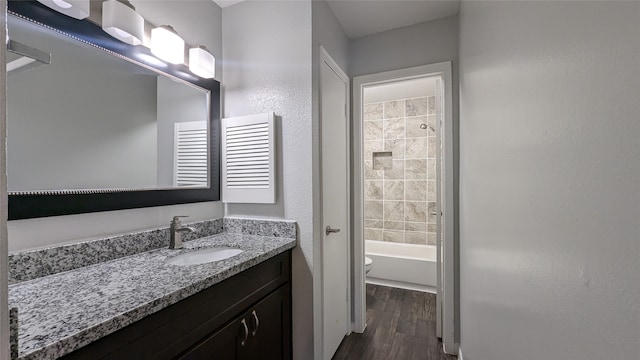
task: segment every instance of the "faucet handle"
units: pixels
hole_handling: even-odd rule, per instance
[[[180,223],[180,218],[185,218],[190,217],[185,215],[181,215],[179,216],[174,216],[172,220],[173,223]]]

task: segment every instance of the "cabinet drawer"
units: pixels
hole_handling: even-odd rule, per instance
[[[65,359],[170,359],[174,358],[220,327],[265,296],[290,280],[290,251],[287,251],[183,300],[118,331],[94,342],[62,358]]]

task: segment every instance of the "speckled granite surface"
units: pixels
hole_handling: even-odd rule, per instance
[[[54,359],[77,349],[198,292],[224,280],[267,259],[294,247],[296,243],[295,237],[270,237],[237,233],[223,233],[185,243],[185,250],[158,249],[137,254],[11,285],[9,289],[10,306],[19,308],[19,350],[21,359]],[[244,249],[241,254],[226,260],[201,265],[185,266],[176,266],[165,263],[166,259],[188,251],[210,246],[229,246]]]
[[[250,219],[240,218],[226,217],[223,219],[224,223],[224,232],[241,233],[254,235],[282,237],[296,238],[297,234],[296,223],[292,221],[276,220],[270,220]]]
[[[60,246],[16,253],[9,255],[9,283],[11,284],[78,268],[168,246],[169,242],[169,227],[143,231]],[[188,223],[183,225],[194,227],[197,231],[193,233],[183,233],[183,240],[186,241],[220,233],[223,231],[223,219],[217,219],[198,222]]]

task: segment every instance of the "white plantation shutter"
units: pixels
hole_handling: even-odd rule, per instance
[[[253,115],[222,119],[222,201],[230,203],[275,203],[275,148],[274,117],[273,112]]]
[[[174,128],[174,186],[181,187],[204,187],[208,186],[208,134],[206,121],[197,121],[193,122],[187,122],[175,123]]]

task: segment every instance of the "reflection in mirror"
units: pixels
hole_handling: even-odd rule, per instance
[[[17,17],[9,16],[8,22],[10,39],[51,54],[51,64],[31,62],[25,66],[19,66],[27,62],[20,56],[8,53],[7,101],[8,121],[7,157],[8,189],[10,193],[77,191],[107,191],[127,189],[145,190],[184,187],[209,188],[209,133],[210,95],[209,91],[131,62],[121,57]]]

